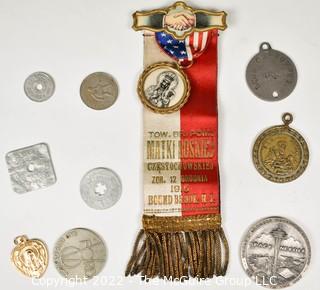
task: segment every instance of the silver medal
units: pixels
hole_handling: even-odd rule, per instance
[[[258,97],[267,101],[279,101],[289,96],[296,86],[297,80],[297,71],[295,66],[291,59],[286,55],[279,51],[272,49],[269,43],[265,42],[260,45],[260,51],[252,58],[247,67],[246,76],[247,83],[252,92]]]
[[[10,176],[13,189],[16,193],[23,193],[47,187],[54,184],[56,181],[56,177],[52,163],[50,154],[48,146],[44,143],[42,143],[31,146],[12,151],[6,154],[6,160]]]
[[[119,200],[121,196],[122,188],[120,179],[116,173],[109,169],[105,168],[95,168],[88,172],[82,179],[80,185],[80,189],[81,195],[83,199],[89,207],[100,210],[109,208],[115,204]]]
[[[24,89],[25,93],[29,99],[33,100],[31,101],[42,102],[47,100],[53,95],[55,88],[55,86],[53,78],[48,74],[44,72],[36,72],[32,74],[25,80],[24,87]]]
[[[309,240],[303,230],[297,225],[285,218],[281,217],[269,217],[259,221],[251,227],[244,237],[241,246],[241,258],[242,264],[246,272],[254,281],[263,286],[274,289],[287,287],[295,283],[301,278],[303,273],[307,268],[310,262],[311,252]]]
[[[81,228],[76,228],[68,231],[61,236],[56,243],[54,248],[53,255],[54,263],[57,270],[62,276],[69,279],[71,278],[83,280],[87,280],[92,278],[100,273],[104,267],[105,263],[106,263],[107,251],[104,241],[99,235],[89,229]]]

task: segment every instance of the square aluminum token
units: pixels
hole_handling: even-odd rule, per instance
[[[56,177],[51,159],[49,150],[48,145],[44,143],[40,143],[35,145],[15,150],[7,153],[6,158],[8,169],[10,176],[13,189],[16,193],[23,193],[48,187],[56,182]]]

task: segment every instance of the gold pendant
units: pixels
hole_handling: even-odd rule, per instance
[[[15,245],[16,245],[12,252],[11,257],[12,262],[19,271],[26,276],[33,278],[40,278],[45,272],[47,268],[48,264],[48,253],[46,245],[40,240],[34,239],[29,240],[26,235],[17,237],[14,241]]]
[[[253,161],[256,168],[262,176],[271,181],[279,183],[285,183],[296,179],[304,172],[308,164],[309,158],[309,152],[307,144],[303,137],[295,130],[289,127],[289,125],[293,120],[293,116],[289,113],[284,113],[282,119],[285,124],[271,127],[263,132],[257,139],[253,148]]]

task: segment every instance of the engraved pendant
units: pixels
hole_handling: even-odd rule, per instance
[[[17,237],[14,241],[15,245],[16,245],[11,254],[11,259],[17,270],[23,274],[28,277],[35,278],[40,278],[45,272],[47,268],[48,264],[48,253],[46,245],[42,241],[35,239],[29,239],[24,235]]]
[[[287,55],[277,50],[272,49],[269,43],[265,42],[260,45],[259,53],[252,58],[247,67],[246,76],[247,83],[252,92],[261,99],[267,101],[279,101],[289,96],[295,88],[297,81],[297,71],[294,63]]]
[[[293,117],[289,112],[282,115],[283,125],[274,126],[264,131],[256,140],[253,149],[253,161],[256,168],[262,176],[271,181],[279,183],[285,183],[296,179],[304,172],[308,164],[309,156],[309,152],[307,144],[303,137],[295,130],[289,127],[289,124],[293,121]]]

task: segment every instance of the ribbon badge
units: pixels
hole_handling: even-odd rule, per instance
[[[218,161],[218,121],[217,98],[217,52],[218,30],[226,29],[226,13],[194,9],[181,2],[177,2],[166,9],[138,12],[134,14],[134,30],[144,30],[144,71],[140,77],[137,90],[144,107],[143,115],[144,125],[144,213],[142,219],[143,228],[138,235],[126,271],[126,275],[141,274],[147,278],[158,277],[162,278],[183,279],[189,277],[208,278],[225,274],[227,269],[229,253],[228,243],[221,225],[219,174]]]

